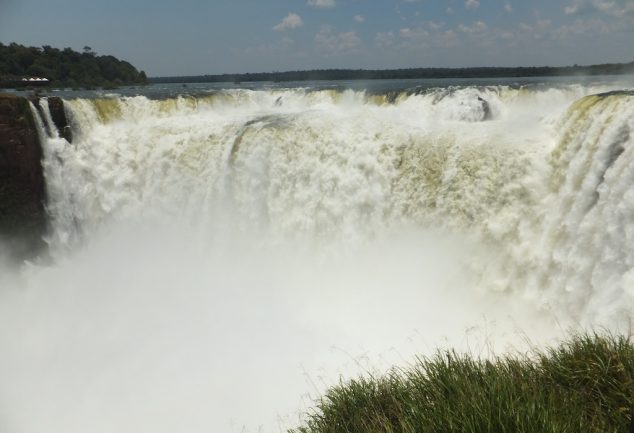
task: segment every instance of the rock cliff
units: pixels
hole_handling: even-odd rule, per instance
[[[45,247],[43,239],[46,230],[47,222],[45,207],[45,185],[41,162],[42,150],[35,121],[27,99],[8,95],[0,95],[0,255],[17,261],[32,257],[43,251]]]

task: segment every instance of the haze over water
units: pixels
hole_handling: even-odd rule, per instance
[[[300,424],[301,414],[326,386],[367,371],[381,371],[446,346],[487,357],[554,341],[568,331],[602,327],[629,333],[634,283],[632,165],[633,95],[624,93],[598,97],[589,95],[632,87],[629,83],[605,77],[579,84],[557,80],[530,82],[378,82],[352,88],[340,83],[311,83],[301,86],[156,86],[110,94],[62,93],[74,133],[73,144],[44,132],[51,115],[39,116],[49,201],[51,259],[1,269],[0,288],[0,430],[14,433],[275,431]]]

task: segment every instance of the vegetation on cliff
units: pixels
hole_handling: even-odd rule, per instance
[[[326,392],[304,424],[292,433],[490,433],[497,432],[532,433],[592,432],[604,433],[628,431],[634,399],[634,346],[628,338],[592,335],[574,337],[560,346],[546,351],[489,360],[482,360],[450,351],[437,353],[434,357],[419,359],[415,365],[404,369],[396,369],[383,376],[361,378],[340,384]]]
[[[147,84],[147,77],[143,71],[139,72],[134,66],[127,62],[108,55],[98,55],[89,47],[84,47],[84,52],[80,53],[69,48],[59,49],[50,46],[36,47],[29,47],[14,43],[7,45],[0,43],[0,87],[7,87],[20,84],[23,77],[38,77],[47,78],[52,86],[59,87],[114,87],[124,85]]]

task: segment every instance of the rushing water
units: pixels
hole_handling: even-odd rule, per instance
[[[632,315],[634,288],[634,148],[634,95],[625,92],[588,96],[625,87],[606,80],[599,83],[493,84],[415,85],[401,82],[347,89],[326,82],[301,88],[184,88],[154,86],[141,95],[66,95],[65,107],[75,136],[72,144],[45,132],[50,113],[39,116],[52,227],[47,237],[53,259],[2,272],[0,279],[0,430],[14,433],[274,431],[297,424],[312,399],[340,377],[411,361],[412,356],[449,345],[484,356],[548,342],[570,329],[601,327],[628,333]]]

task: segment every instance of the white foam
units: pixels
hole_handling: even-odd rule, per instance
[[[440,346],[452,346],[484,356],[552,341],[571,326],[605,325],[619,330],[630,316],[632,291],[631,216],[634,200],[630,193],[631,96],[581,100],[566,111],[575,99],[600,89],[579,87],[530,91],[496,87],[438,90],[416,95],[400,94],[392,104],[361,91],[228,91],[208,97],[153,101],[143,97],[66,101],[75,142],[45,136],[45,168],[53,228],[49,237],[55,261],[50,265],[28,265],[0,276],[0,427],[14,433],[273,431],[299,424],[299,412],[339,377],[405,363]],[[488,102],[493,119],[483,122],[479,96]]]

